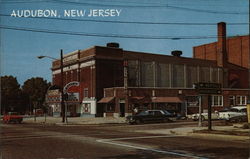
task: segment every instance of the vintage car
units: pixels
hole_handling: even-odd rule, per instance
[[[244,115],[248,114],[247,113],[247,109],[246,106],[238,106],[234,107],[228,108],[219,112],[219,118],[224,120],[228,120],[233,117]]]
[[[191,117],[191,119],[195,121],[199,120],[200,117],[202,121],[207,120],[208,120],[208,113],[201,113],[201,117],[199,114],[200,113],[195,113],[197,114],[192,114]],[[218,120],[219,119],[219,115],[218,112],[215,112],[211,113],[211,119],[214,120]]]
[[[132,124],[151,123],[152,122],[168,122],[173,121],[169,118],[173,117],[173,114],[172,114],[166,110],[145,110],[147,111],[143,111],[135,115],[127,116],[126,119],[127,123]]]
[[[3,116],[3,122],[6,123],[12,123],[10,122],[15,123],[21,123],[23,121],[23,117],[16,112],[9,112]]]

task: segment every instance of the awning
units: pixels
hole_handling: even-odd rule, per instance
[[[181,103],[184,101],[182,100],[178,97],[152,97],[152,103]]]
[[[99,103],[110,103],[114,101],[115,97],[106,97],[102,98],[102,99],[97,102]]]
[[[134,97],[130,97],[129,100],[133,103],[150,103],[151,102],[151,98],[150,97],[140,96],[132,96]]]

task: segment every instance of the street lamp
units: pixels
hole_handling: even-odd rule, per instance
[[[60,62],[61,78],[61,85],[60,89],[61,95],[61,102],[62,118],[62,122],[66,122],[65,117],[66,116],[65,113],[64,100],[63,85],[64,87],[63,76],[63,51],[61,48],[60,53]],[[48,58],[55,60],[59,60],[55,58],[50,56],[46,56],[42,55],[43,56],[37,56],[38,59],[47,58]]]

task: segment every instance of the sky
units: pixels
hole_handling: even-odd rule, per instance
[[[17,78],[18,82],[22,85],[28,79],[34,77],[41,77],[48,81],[51,81],[51,66],[52,60],[48,58],[38,59],[37,56],[44,55],[59,58],[61,48],[65,54],[76,50],[89,48],[95,45],[100,46],[104,46],[109,42],[118,42],[121,48],[126,50],[170,55],[172,50],[182,50],[185,57],[192,57],[193,53],[192,47],[216,41],[217,29],[217,23],[222,21],[227,23],[227,36],[249,35],[249,0],[129,0],[125,1],[119,0],[0,0],[0,44],[1,76],[7,75],[11,75]],[[32,11],[34,12],[38,10],[57,12],[56,17],[46,15],[39,17],[37,14],[32,17],[27,14]],[[85,16],[67,16],[63,13],[69,10],[85,11]],[[95,12],[104,10],[108,13],[112,9],[112,15],[103,16]],[[18,17],[17,12],[26,11],[26,17]],[[88,16],[89,12],[95,10],[94,16]]]

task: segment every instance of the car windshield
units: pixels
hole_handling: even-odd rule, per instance
[[[242,112],[246,113],[247,111],[247,109],[245,108],[241,109],[240,112]]]
[[[239,110],[234,108],[231,108],[230,111],[233,112],[239,112]]]
[[[149,114],[148,111],[143,111],[138,114],[139,115],[148,115]]]
[[[172,114],[168,111],[167,110],[163,110],[164,114],[169,115],[170,115]]]

